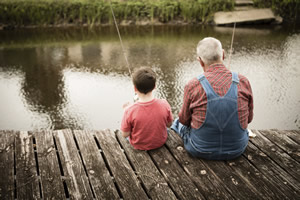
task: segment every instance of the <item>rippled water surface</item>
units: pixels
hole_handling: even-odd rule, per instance
[[[0,129],[27,130],[71,128],[76,129],[92,129],[119,128],[122,115],[122,104],[133,99],[133,88],[117,34],[114,27],[91,29],[55,29],[0,31]],[[300,29],[293,27],[260,27],[245,27],[236,29],[234,41],[234,52],[232,56],[231,69],[247,76],[251,83],[254,96],[254,120],[248,127],[256,129],[300,129]],[[179,111],[182,103],[183,89],[187,81],[203,72],[199,64],[196,60],[196,45],[201,38],[211,36],[218,38],[222,42],[224,50],[229,52],[232,29],[227,27],[128,27],[120,29],[122,36],[127,56],[132,70],[141,66],[148,66],[153,68],[158,75],[158,81],[155,96],[159,98],[166,98],[171,105],[175,117]],[[225,64],[229,63],[226,58]]]

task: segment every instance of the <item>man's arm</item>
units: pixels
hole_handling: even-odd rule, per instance
[[[190,97],[190,90],[188,84],[187,84],[184,89],[183,105],[182,106],[181,111],[180,111],[178,116],[179,118],[179,122],[183,124],[183,125],[190,126],[191,118],[190,105],[191,101],[189,97]]]
[[[248,110],[249,114],[248,117],[248,124],[252,122],[251,121],[253,120],[253,111],[254,107],[253,96],[252,90],[249,80],[248,81],[247,88],[249,93],[249,97]]]

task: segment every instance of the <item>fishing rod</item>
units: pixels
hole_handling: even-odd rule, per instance
[[[122,50],[126,63],[131,79],[132,79],[132,74],[128,60],[125,49],[123,43],[120,32],[118,26],[115,16],[112,5],[111,0],[109,0],[111,12],[113,17],[114,23],[117,31],[121,46]],[[135,103],[138,99],[138,97],[136,93],[135,92],[133,99]]]
[[[228,68],[230,71],[230,66],[232,53],[233,45],[234,37],[236,26],[236,22],[234,22],[234,24],[232,36],[231,45],[229,59]],[[248,134],[250,138],[252,138],[256,137],[256,134],[254,133],[249,129],[248,130]]]
[[[132,74],[129,63],[127,57],[123,44],[121,36],[117,23],[113,9],[112,5],[111,0],[109,0],[110,6],[110,7],[114,21],[115,26],[117,30],[118,35],[121,45],[122,50],[126,63],[128,69],[131,77],[132,79]]]
[[[228,69],[230,69],[231,60],[233,45],[234,37],[236,26],[236,22],[234,22],[234,24],[232,36],[231,45],[229,57]]]

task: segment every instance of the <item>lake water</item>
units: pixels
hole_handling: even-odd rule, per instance
[[[119,128],[121,119],[123,113],[122,104],[128,101],[133,101],[133,88],[115,27],[103,27],[92,29],[83,28],[79,29],[71,28],[0,31],[0,129],[23,130],[58,129],[66,128],[79,129],[103,129],[108,128],[115,129]],[[254,96],[254,119],[248,128],[257,129],[300,129],[300,28],[292,27],[270,27],[258,26],[256,27],[237,27],[233,45],[234,49],[230,69],[246,76],[250,80]],[[147,66],[153,68],[158,75],[157,87],[154,95],[159,98],[166,98],[171,105],[175,118],[179,112],[182,102],[184,84],[192,78],[202,73],[202,69],[196,58],[196,45],[201,38],[209,36],[219,38],[225,51],[229,52],[232,32],[232,27],[190,27],[164,27],[124,27],[120,29],[126,53],[132,70],[141,66]],[[226,57],[224,63],[229,63]]]

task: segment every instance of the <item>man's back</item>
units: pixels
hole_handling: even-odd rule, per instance
[[[185,91],[184,102],[181,110],[179,114],[179,121],[183,124],[191,127],[195,129],[199,129],[205,120],[206,113],[207,107],[207,97],[205,92],[198,79],[194,77],[185,87]],[[240,123],[242,128],[247,128],[248,123],[252,122],[253,116],[253,99],[251,87],[249,82],[247,78],[239,74],[238,95],[238,114]],[[211,66],[204,74],[210,84],[217,95],[224,96],[227,92],[231,85],[232,81],[232,76],[230,71],[222,64],[216,64]]]
[[[237,93],[237,85],[239,84],[238,73],[232,73],[232,84],[224,96],[218,96],[204,75],[199,76],[198,79],[205,91],[207,99],[207,109],[204,123],[202,125],[199,129],[191,129],[190,142],[193,148],[192,153],[197,152],[204,153],[207,159],[215,158],[213,159],[227,159],[237,157],[246,148],[248,141],[248,130],[241,128],[238,118]],[[198,153],[194,155],[199,157]]]
[[[253,117],[253,100],[251,88],[249,81],[244,77],[236,73],[232,73],[222,64],[225,57],[221,42],[215,38],[207,37],[199,41],[197,48],[197,59],[204,72],[201,76],[192,80],[185,86],[184,91],[183,105],[179,114],[179,118],[174,121],[171,127],[174,130],[182,137],[185,149],[194,156],[204,158],[218,160],[226,160],[235,158],[241,155],[247,146],[248,138],[248,133],[247,126],[251,121]]]

